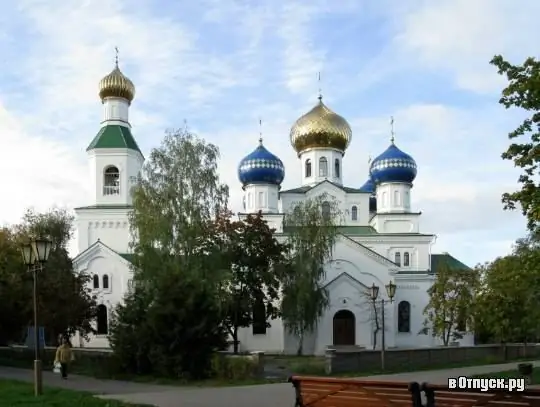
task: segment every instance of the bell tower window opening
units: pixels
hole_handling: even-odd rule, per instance
[[[319,176],[322,177],[327,177],[328,175],[328,163],[326,157],[321,157],[319,160]]]
[[[103,195],[120,195],[120,174],[118,168],[114,166],[110,166],[105,169],[104,174]]]
[[[305,177],[307,178],[311,177],[312,173],[312,169],[311,160],[309,159],[308,158],[305,162]]]
[[[334,168],[334,175],[336,178],[340,178],[340,164],[339,159],[335,159]]]

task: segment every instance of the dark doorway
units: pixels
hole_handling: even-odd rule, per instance
[[[355,333],[356,329],[355,316],[351,311],[347,310],[340,310],[334,315],[333,320],[333,345],[356,345]]]

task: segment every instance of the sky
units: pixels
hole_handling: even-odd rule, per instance
[[[261,130],[266,148],[281,158],[287,168],[283,189],[299,186],[301,166],[289,142],[289,130],[295,120],[314,106],[320,86],[326,104],[349,121],[354,135],[343,161],[344,184],[359,188],[368,178],[368,156],[377,156],[389,146],[391,115],[395,121],[396,145],[415,158],[419,172],[412,191],[413,209],[422,211],[421,232],[437,234],[434,252],[447,251],[471,266],[508,253],[515,239],[525,235],[525,221],[520,213],[504,211],[500,194],[517,189],[518,170],[499,157],[509,144],[507,134],[519,123],[523,113],[505,109],[497,103],[505,82],[488,62],[497,53],[517,64],[538,53],[540,2],[533,0],[226,0],[171,1],[161,0],[0,0],[0,184],[5,191],[0,203],[0,223],[17,223],[28,206],[42,211],[53,206],[70,208],[91,204],[86,148],[99,129],[102,109],[97,93],[98,81],[114,67],[115,47],[119,47],[120,69],[135,82],[137,92],[129,114],[134,134],[145,155],[160,143],[166,130],[185,126],[221,149],[220,175],[231,188],[231,208],[240,210],[242,193],[235,171],[240,160],[255,148]]]

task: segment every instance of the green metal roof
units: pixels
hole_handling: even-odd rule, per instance
[[[125,148],[137,151],[142,154],[129,128],[121,125],[108,125],[103,127],[102,127],[90,144],[87,149],[87,151],[104,148]]]
[[[126,260],[131,263],[133,262],[134,254],[128,253],[119,253],[117,254]]]
[[[441,268],[446,266],[452,270],[472,270],[471,268],[455,258],[451,255],[447,253],[441,254],[431,254],[431,273],[437,273]]]
[[[297,188],[281,191],[280,194],[285,194],[289,193],[293,194],[304,194],[314,188],[315,188],[321,184],[326,182],[348,193],[352,193],[365,194],[365,192],[361,191],[357,188],[346,187],[327,180],[325,180],[320,182],[313,186],[302,186]]]
[[[339,232],[340,233],[346,236],[369,235],[377,235],[378,233],[373,227],[369,226],[342,226],[338,228]]]
[[[91,210],[110,209],[133,209],[132,205],[118,204],[120,205],[108,204],[97,204],[99,205],[95,205],[80,207],[75,208],[75,210]]]
[[[377,233],[375,229],[370,226],[342,226],[338,228],[338,233],[342,234],[346,236],[371,235],[376,235]],[[283,229],[283,234],[286,234],[295,228],[295,226],[285,226]]]

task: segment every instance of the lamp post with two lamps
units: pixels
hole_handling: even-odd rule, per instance
[[[380,298],[381,310],[381,323],[382,327],[381,344],[381,369],[384,370],[385,368],[385,304],[386,302],[384,298]],[[394,298],[397,286],[391,281],[385,285],[386,291],[388,298],[388,302],[392,303]],[[379,287],[373,284],[370,290],[370,296],[374,306],[375,311],[376,309],[375,305],[379,294]]]
[[[38,291],[37,287],[38,279],[38,273],[42,272],[45,263],[48,259],[52,245],[50,240],[38,238],[40,239],[32,239],[21,247],[23,260],[28,269],[33,275],[33,295],[34,337],[33,339],[34,343],[35,358],[34,363],[34,393],[36,397],[42,394],[42,366],[40,358],[40,343],[38,321],[38,301],[37,297]]]

